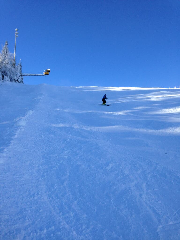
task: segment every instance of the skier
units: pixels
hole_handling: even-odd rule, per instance
[[[103,104],[106,104],[106,99],[109,99],[105,96],[107,95],[105,94],[102,99]]]

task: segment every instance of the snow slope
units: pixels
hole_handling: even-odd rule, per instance
[[[0,239],[4,240],[27,239],[79,239],[83,240],[148,239],[180,239],[180,98],[180,89],[105,88],[101,87],[61,87],[44,85],[32,86],[17,84],[0,84],[0,104],[1,108],[0,119]],[[101,97],[106,93],[111,106],[101,106]]]

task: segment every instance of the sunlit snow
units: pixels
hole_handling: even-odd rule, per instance
[[[46,239],[117,240],[154,240],[159,239],[163,240],[180,239],[180,89],[162,89],[158,88],[144,89],[139,88],[89,87],[63,87],[44,85],[37,86],[9,83],[0,85],[0,195],[0,239],[4,240],[27,239],[33,240]],[[101,106],[101,98],[106,93],[108,98],[107,102],[110,106]]]

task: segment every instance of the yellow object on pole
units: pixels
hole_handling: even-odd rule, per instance
[[[49,75],[50,71],[50,69],[46,69],[44,72],[44,75]]]
[[[49,72],[45,72],[44,75],[49,75]]]

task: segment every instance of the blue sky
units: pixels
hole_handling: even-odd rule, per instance
[[[41,73],[46,68],[52,69],[49,77],[24,77],[25,84],[37,84],[44,83],[56,85],[71,86],[87,85],[110,86],[127,86],[150,87],[169,87],[180,86],[180,0],[66,0],[53,1],[47,0],[20,0],[0,0],[1,8],[0,21],[1,25],[0,32],[0,42],[2,47],[7,39],[9,43],[9,51],[14,52],[14,36],[15,28],[19,28],[19,36],[17,39],[17,62],[21,59],[24,73]]]

